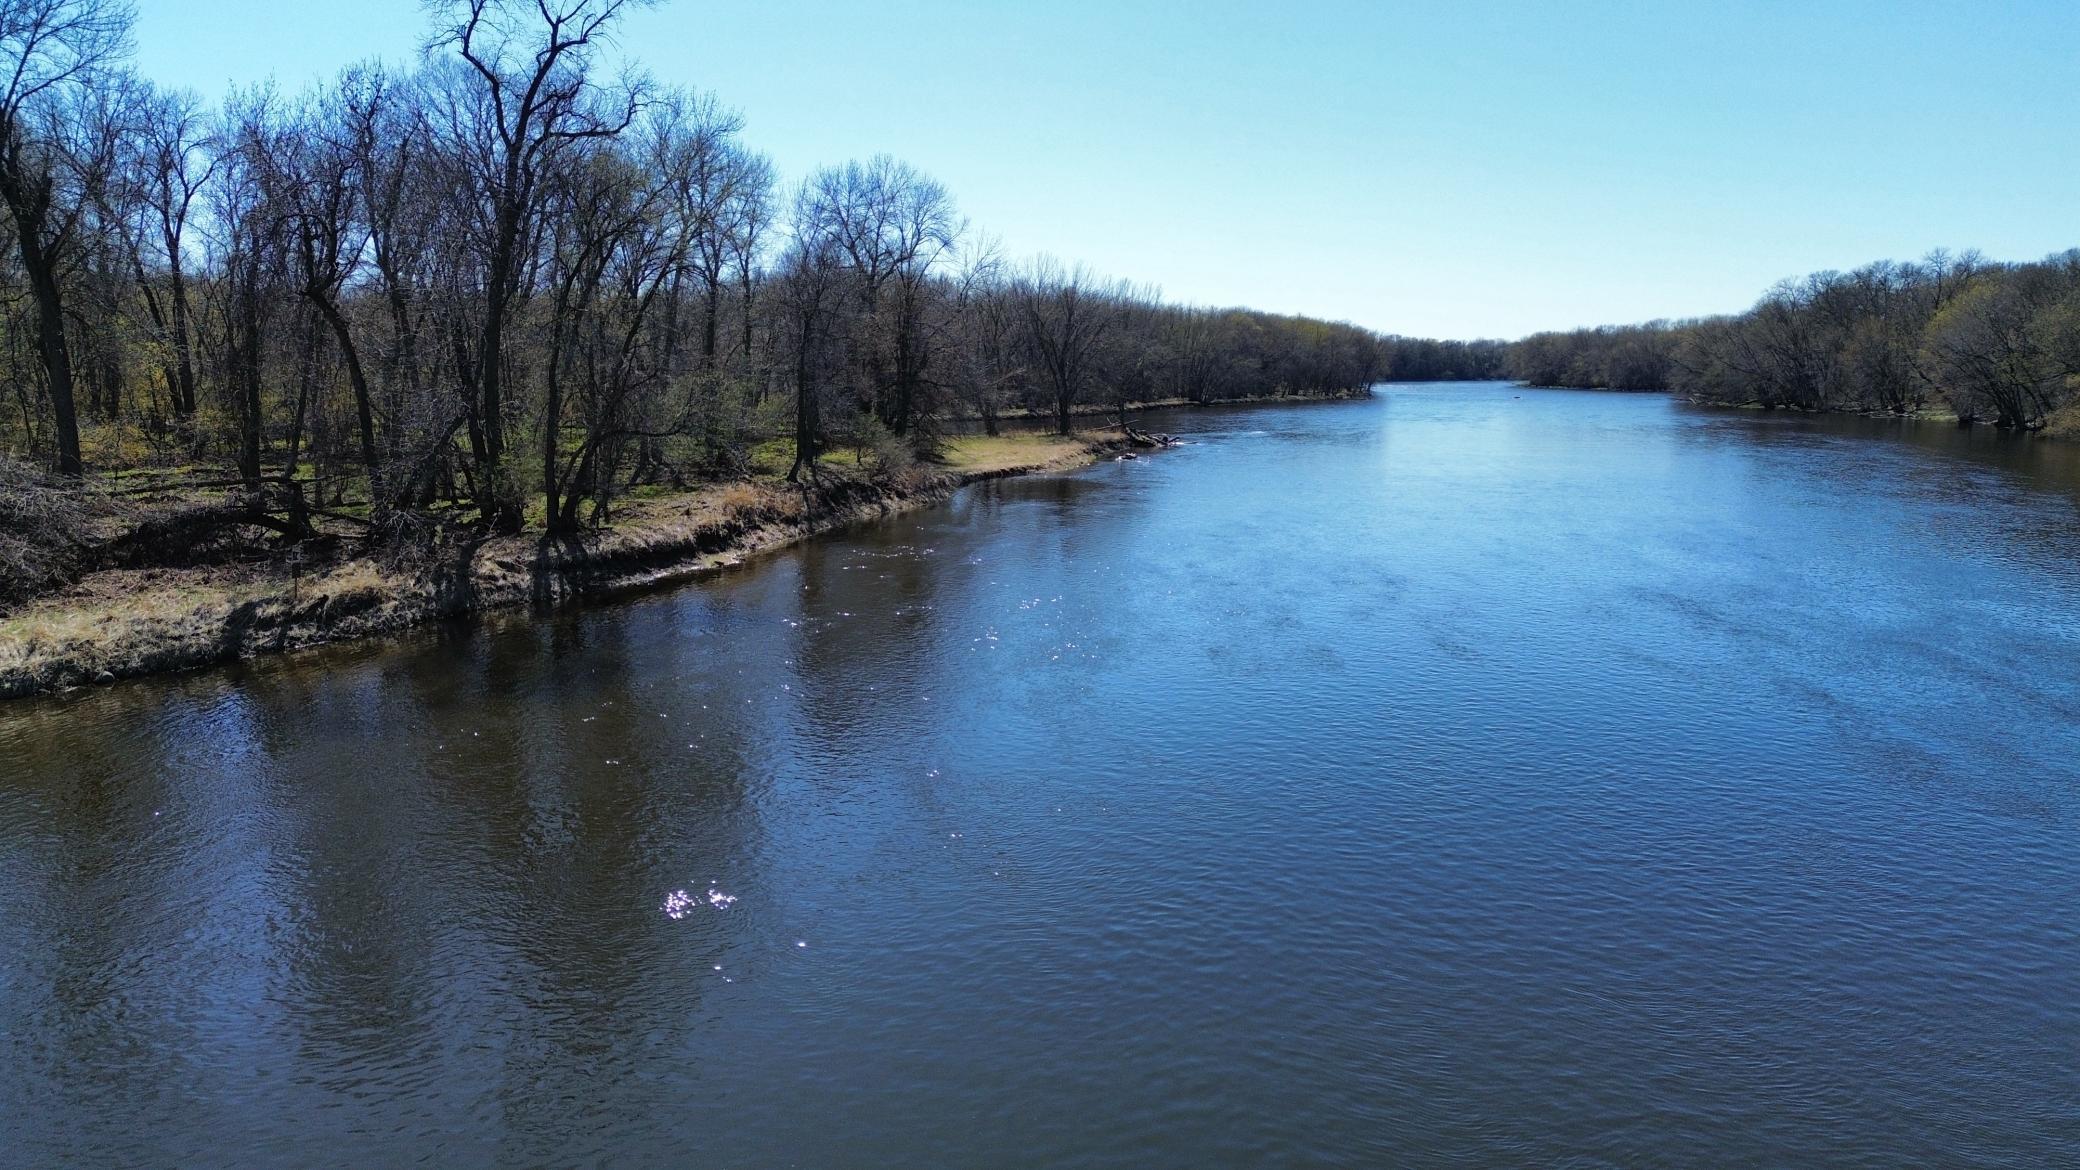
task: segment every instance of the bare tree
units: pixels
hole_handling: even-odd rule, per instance
[[[331,332],[345,366],[354,406],[360,458],[375,491],[379,466],[371,391],[357,340],[344,312],[343,297],[347,284],[359,271],[369,238],[356,181],[353,113],[337,101],[317,100],[296,112],[278,139],[278,148],[264,160],[261,176],[281,217],[292,254],[297,290]]]
[[[1116,290],[1101,283],[1082,265],[1067,269],[1050,257],[1039,258],[1017,279],[1017,293],[1035,363],[1049,387],[1058,433],[1072,434],[1072,412],[1086,390],[1093,348],[1112,326],[1116,316]]]
[[[806,474],[812,481],[817,476],[817,462],[823,451],[822,406],[846,255],[820,214],[823,202],[813,183],[806,183],[796,191],[790,241],[774,279],[774,296],[780,316],[778,326],[787,353],[795,406],[794,458],[786,479],[796,483]]]
[[[748,364],[754,361],[757,314],[756,296],[759,273],[773,217],[774,174],[770,161],[764,155],[746,155],[743,161],[744,175],[736,187],[736,198],[727,218],[730,258],[737,281],[742,332],[741,343],[741,360]]]
[[[954,381],[960,399],[973,411],[989,436],[999,434],[999,417],[1011,391],[1025,375],[1021,323],[998,243],[984,236],[967,248],[955,284],[957,374]]]
[[[388,528],[389,513],[427,497],[437,474],[446,466],[452,436],[471,412],[457,397],[428,394],[420,339],[427,337],[440,290],[458,283],[458,248],[452,183],[467,179],[467,172],[439,152],[428,120],[424,89],[412,78],[393,75],[378,65],[361,65],[341,75],[338,93],[340,131],[351,146],[358,217],[367,231],[366,261],[372,269],[388,330],[378,363],[381,476],[372,502]]]
[[[885,155],[818,171],[808,182],[810,219],[847,262],[861,307],[851,353],[864,402],[889,429],[900,436],[910,430],[931,358],[925,315],[931,303],[930,283],[938,266],[951,255],[964,229],[944,186],[891,157]]]
[[[233,101],[220,134],[225,147],[218,181],[210,187],[210,221],[212,225],[218,333],[214,340],[220,377],[237,424],[239,474],[250,490],[258,491],[261,482],[266,420],[264,397],[266,343],[274,320],[285,259],[281,230],[287,218],[273,199],[269,176],[275,151],[282,149],[271,93],[256,91]]]
[[[120,0],[0,0],[0,71],[6,78],[0,93],[0,194],[13,220],[20,259],[33,298],[39,351],[56,420],[59,473],[76,476],[83,471],[60,271],[78,240],[77,231],[102,177],[76,137],[82,122],[75,109],[128,49],[133,10]]]
[[[138,289],[157,338],[169,356],[164,375],[172,410],[179,418],[192,418],[197,406],[193,305],[190,287],[190,225],[202,192],[215,173],[217,149],[199,98],[190,93],[144,90],[138,96],[135,133],[128,141],[120,174],[118,197],[126,213],[126,235]]]
[[[722,292],[731,276],[736,219],[745,203],[761,194],[745,188],[770,182],[761,159],[743,148],[736,138],[743,126],[741,115],[720,106],[711,95],[676,91],[659,98],[646,113],[647,166],[664,181],[676,215],[692,228],[691,274],[699,281],[702,298],[700,352],[704,367],[713,368],[718,358]]]
[[[617,87],[604,87],[591,76],[595,56],[621,17],[647,0],[427,0],[431,10],[459,13],[430,44],[453,49],[467,65],[470,84],[449,106],[450,143],[472,172],[473,215],[481,249],[483,291],[474,353],[462,369],[473,390],[480,446],[481,502],[487,519],[500,531],[517,531],[521,523],[521,496],[505,465],[504,347],[510,314],[518,294],[524,244],[535,229],[544,171],[571,143],[616,136],[632,122],[642,103],[643,84],[630,77]]]
[[[622,454],[628,440],[651,441],[681,428],[657,389],[669,381],[672,329],[654,329],[656,308],[687,261],[699,225],[672,213],[671,181],[618,152],[603,148],[586,157],[557,184],[563,212],[556,217],[551,282],[554,295],[543,429],[543,477],[548,529],[556,533],[576,528],[579,501],[591,498],[595,523],[604,517],[618,481]],[[564,441],[566,406],[574,407],[577,443]]]

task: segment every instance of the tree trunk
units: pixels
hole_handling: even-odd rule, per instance
[[[83,473],[74,390],[74,374],[66,343],[62,297],[53,258],[43,242],[48,193],[33,198],[16,169],[19,164],[12,157],[0,170],[0,191],[14,217],[20,254],[36,311],[38,346],[55,415],[58,454],[57,469],[61,474],[76,477]],[[18,147],[7,152],[18,155]]]
[[[552,347],[546,381],[546,398],[542,423],[543,438],[542,467],[545,523],[552,533],[560,532],[563,526],[559,495],[559,460],[560,418],[562,410],[562,387],[559,369],[561,359],[560,342]]]
[[[795,460],[787,476],[788,482],[797,482],[802,472],[807,471],[811,479],[815,479],[816,461],[820,451],[817,413],[811,363],[811,342],[804,340],[797,355],[796,368],[796,407]]]
[[[298,394],[289,438],[285,464],[284,477],[293,483],[296,479],[309,403],[316,383],[316,370],[319,359],[319,345],[321,338],[315,322],[307,322],[303,332],[298,377]]]
[[[378,461],[373,425],[371,395],[362,365],[347,323],[337,307],[326,294],[319,290],[307,289],[305,293],[330,328],[340,347],[356,406],[362,461],[370,476],[372,498]]]
[[[522,525],[521,505],[504,469],[505,436],[503,418],[502,347],[521,224],[519,209],[510,207],[501,211],[498,235],[488,269],[486,310],[477,360],[477,374],[483,469],[480,506],[485,520],[501,533],[517,533]],[[507,179],[509,190],[519,182],[509,165]]]
[[[242,477],[257,490],[261,474],[261,448],[263,417],[261,395],[259,296],[256,290],[249,288],[239,294],[241,326],[243,334],[238,343],[238,376],[236,382],[240,408],[240,468]]]
[[[720,301],[720,282],[704,277],[705,295],[703,331],[703,355],[705,367],[712,370],[717,363]]]
[[[742,318],[743,367],[750,371],[753,363],[754,325],[753,302],[753,284],[749,267],[740,270],[740,310]],[[755,401],[763,403],[767,390],[766,377],[762,374],[758,377],[755,393]]]
[[[172,257],[170,293],[173,341],[178,384],[174,389],[176,412],[183,417],[193,416],[197,406],[196,389],[191,336],[191,317],[185,277],[178,259],[177,244],[168,251]]]

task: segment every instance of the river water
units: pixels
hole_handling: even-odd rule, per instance
[[[949,505],[795,549],[707,583],[545,620],[504,620],[0,709],[0,1164],[1298,1167],[2080,1166],[2080,469],[2069,449],[1924,427],[1699,411],[1657,396],[1540,392],[1489,384],[1383,388],[1369,401],[1163,416],[1191,445],[1146,459],[973,489]]]

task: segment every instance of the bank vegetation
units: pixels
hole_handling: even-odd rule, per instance
[[[247,569],[304,580],[354,564],[423,574],[522,540],[528,565],[565,564],[663,497],[794,491],[800,510],[844,512],[862,494],[926,495],[960,474],[961,436],[1039,423],[1064,436],[1097,413],[1123,421],[1134,404],[1333,396],[1361,390],[1387,370],[1380,337],[1346,323],[1165,302],[1155,290],[1047,257],[1013,259],[962,216],[952,192],[916,167],[885,155],[839,163],[785,182],[718,96],[660,85],[620,59],[613,40],[638,0],[456,0],[430,4],[426,54],[410,67],[365,61],[304,92],[244,88],[215,101],[157,86],[128,67],[134,13],[122,0],[0,0],[0,618],[98,573]]]
[[[1778,284],[1745,313],[1715,318],[1535,334],[1508,347],[1507,375],[1540,386],[1676,391],[1701,402],[1762,408],[1941,416],[2018,430],[2080,435],[2080,249],[2028,263],[1996,263],[1973,253],[1935,253],[1916,263],[1878,262],[1848,272],[1826,271]]]

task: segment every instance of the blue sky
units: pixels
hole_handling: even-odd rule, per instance
[[[1396,333],[1512,337],[1532,330],[1741,310],[1777,278],[1950,247],[2021,260],[2080,244],[2080,2],[1996,3],[1415,3],[1096,0],[1008,3],[675,0],[629,19],[621,46],[662,81],[711,89],[747,116],[747,137],[793,179],[819,164],[889,151],[944,180],[970,218],[1016,253],[1046,251],[1159,287],[1173,300],[1318,314]],[[139,0],[138,66],[153,79],[210,94],[269,77],[292,89],[364,56],[411,60],[428,24],[416,0]]]

